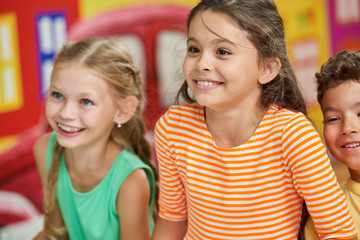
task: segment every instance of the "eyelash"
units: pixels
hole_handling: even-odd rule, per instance
[[[342,120],[338,117],[333,117],[331,118],[330,118],[324,121],[324,123],[328,123],[333,122],[340,120]],[[356,117],[360,117],[360,113],[355,114],[358,116]]]
[[[218,49],[217,52],[217,54],[222,55],[230,55],[231,54],[228,50],[224,49]],[[221,52],[223,53],[220,53]]]
[[[191,46],[188,48],[188,52],[193,54],[196,53],[200,52],[200,51],[197,47]]]
[[[52,92],[51,92],[50,96],[51,96],[56,99],[64,99],[63,95],[61,93],[54,91]],[[80,103],[86,106],[94,105],[93,101],[92,101],[88,99],[81,99]]]
[[[339,120],[339,118],[330,118],[325,121],[326,123],[333,122]]]
[[[94,105],[92,101],[88,99],[83,99],[82,98],[81,103],[87,106],[92,105]]]
[[[223,48],[219,48],[218,50],[217,48],[216,55],[222,56],[226,55],[230,55],[231,54],[230,51],[227,50]],[[199,48],[193,46],[189,46],[191,47],[188,47],[188,52],[191,54],[196,54],[200,52]]]
[[[63,97],[61,93],[57,92],[53,91],[55,92],[51,92],[51,96],[57,99],[62,99]]]

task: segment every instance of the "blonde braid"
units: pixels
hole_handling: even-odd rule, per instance
[[[47,182],[45,192],[45,209],[44,226],[45,234],[48,239],[60,239],[67,238],[67,231],[66,226],[62,227],[57,227],[51,226],[49,218],[49,214],[50,214],[54,207],[56,193],[57,181],[58,173],[60,165],[60,159],[64,149],[65,148],[61,147],[56,141],[56,143],[53,149],[53,156],[51,162],[51,164],[47,178]]]

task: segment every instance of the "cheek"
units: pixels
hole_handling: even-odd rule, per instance
[[[335,145],[334,144],[336,140],[337,132],[337,131],[334,127],[324,127],[324,139],[327,146]]]
[[[193,67],[195,63],[190,59],[187,57],[186,57],[183,64],[182,69],[185,76],[185,77],[189,76],[190,73],[192,69],[192,65]]]
[[[57,109],[56,105],[49,101],[46,101],[45,106],[45,113],[47,117],[48,118],[52,116],[54,116],[54,115],[57,110]]]

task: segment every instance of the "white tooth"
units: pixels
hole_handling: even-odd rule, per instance
[[[209,81],[198,81],[198,85],[203,86],[212,86],[215,84],[213,82]]]
[[[73,128],[69,127],[59,124],[58,126],[62,129],[66,131],[71,132],[79,131],[81,129],[77,128]]]
[[[344,146],[347,148],[352,148],[360,146],[360,143],[355,143],[357,144],[350,144]]]

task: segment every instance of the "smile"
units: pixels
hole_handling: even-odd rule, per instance
[[[59,123],[58,126],[61,130],[68,132],[77,132],[81,130],[80,128],[75,128],[66,126]]]
[[[195,81],[197,88],[204,90],[208,90],[221,85],[224,83],[216,81],[199,80],[195,80]]]
[[[201,86],[212,86],[216,85],[214,82],[210,81],[197,81],[197,84]]]
[[[352,144],[347,144],[342,147],[346,148],[355,148],[360,146],[360,143],[350,143]]]

